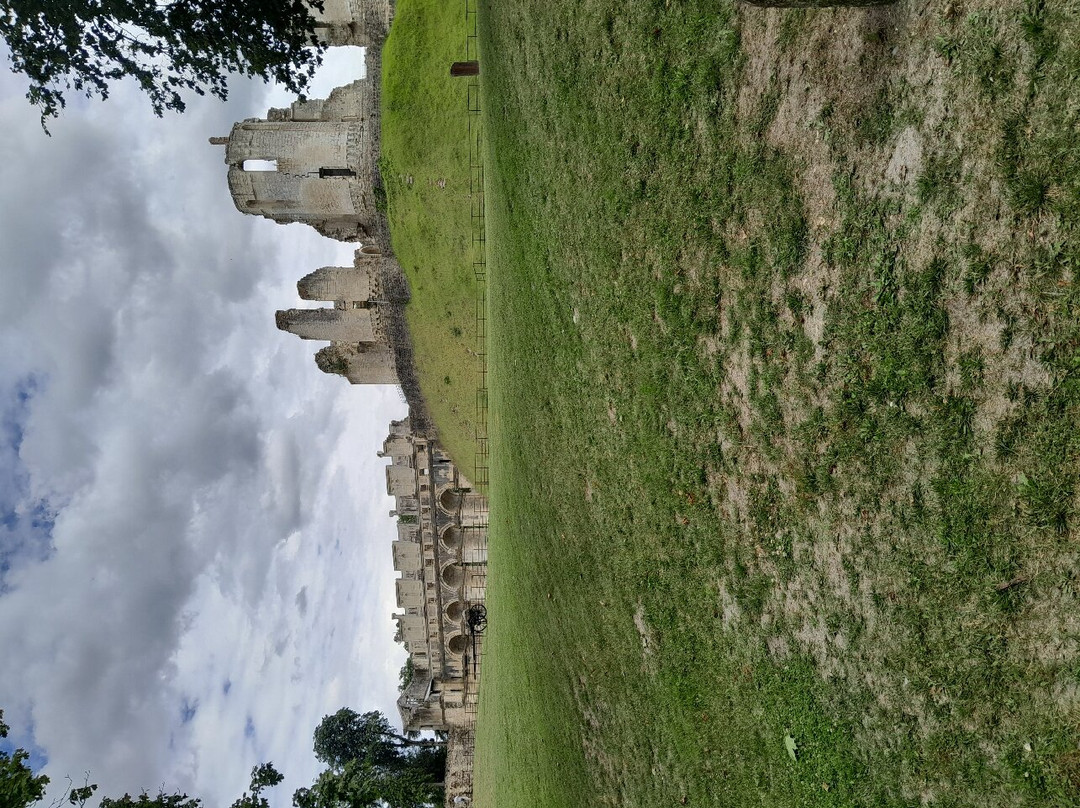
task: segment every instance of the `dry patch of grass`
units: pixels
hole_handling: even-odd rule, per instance
[[[898,5],[871,10],[785,12],[721,5],[719,11],[590,0],[572,5],[505,2],[485,7],[485,102],[489,111],[493,356],[495,454],[492,578],[514,580],[514,594],[492,592],[492,658],[525,657],[513,673],[504,668],[482,702],[493,733],[508,725],[571,773],[542,795],[505,773],[553,776],[539,756],[485,745],[487,805],[588,805],[596,794],[622,805],[704,804],[735,805],[1077,804],[1079,638],[1076,542],[1080,486],[1080,106],[1080,14],[1065,3]]]

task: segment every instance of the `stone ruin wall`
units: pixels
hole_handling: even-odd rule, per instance
[[[302,278],[297,285],[300,299],[334,303],[332,308],[292,309],[276,312],[277,327],[306,339],[330,342],[315,354],[316,365],[325,372],[343,376],[354,384],[398,384],[409,405],[413,430],[434,438],[434,426],[427,411],[415,366],[413,347],[404,308],[410,298],[408,283],[397,261],[368,247],[356,252],[353,267],[322,267]]]
[[[386,491],[396,500],[393,514],[399,517],[397,540],[392,543],[393,566],[400,575],[395,584],[398,612],[393,615],[399,629],[395,638],[405,646],[413,663],[413,679],[399,694],[398,704],[403,726],[407,731],[439,730],[448,732],[447,759],[444,779],[446,806],[454,806],[454,798],[472,796],[475,713],[477,673],[469,660],[477,647],[469,642],[468,606],[483,602],[486,592],[487,544],[487,503],[434,440],[416,434],[409,420],[392,421],[379,456],[391,459],[386,469]]]
[[[321,267],[297,282],[300,299],[332,303],[333,307],[277,311],[277,326],[306,339],[329,342],[315,354],[316,365],[325,372],[342,375],[353,384],[399,384],[409,406],[408,431],[413,438],[435,439],[436,433],[421,392],[405,310],[411,295],[405,275],[392,253],[389,223],[377,199],[384,198],[378,166],[380,125],[381,47],[393,17],[393,0],[326,0],[316,31],[327,44],[366,46],[366,78],[333,90],[327,99],[298,100],[287,108],[269,109],[265,119],[252,118],[235,124],[228,138],[212,138],[210,142],[224,146],[230,192],[238,210],[282,223],[300,222],[335,240],[361,242],[352,267]],[[471,796],[473,729],[456,726],[449,733],[445,803],[452,806],[454,797]],[[248,160],[273,161],[273,170],[245,170]],[[457,724],[456,708],[452,719],[445,705],[440,712],[441,720]],[[399,508],[409,509],[408,497],[400,497]],[[449,681],[442,683],[454,692],[457,686]]]
[[[302,222],[313,227],[323,235],[337,240],[379,245],[384,253],[390,253],[389,228],[375,201],[382,184],[378,171],[380,124],[381,46],[389,31],[394,11],[392,0],[325,0],[323,13],[316,12],[316,34],[330,45],[364,45],[366,77],[334,90],[327,99],[302,99],[285,108],[271,108],[264,119],[252,118],[235,124],[229,137],[210,138],[215,145],[225,145],[225,161],[229,166],[229,184],[234,203],[241,212],[263,216],[280,223]],[[276,161],[275,170],[244,170],[248,161]]]
[[[230,191],[238,211],[263,216],[279,223],[305,223],[331,239],[362,242],[356,263],[377,256],[382,302],[371,308],[351,310],[349,303],[379,297],[325,288],[323,300],[335,303],[335,310],[291,310],[277,313],[278,327],[305,338],[330,342],[315,354],[316,365],[325,372],[341,375],[354,384],[380,383],[399,384],[408,403],[415,430],[434,436],[434,428],[421,393],[404,307],[410,296],[404,273],[392,253],[388,220],[377,199],[383,196],[378,166],[380,125],[381,45],[388,33],[394,12],[393,0],[326,0],[317,31],[329,45],[365,45],[366,77],[334,90],[326,99],[299,99],[287,108],[271,108],[264,119],[251,118],[235,124],[228,138],[211,138],[212,143],[224,145]],[[302,300],[312,293],[313,285],[299,289]]]
[[[305,222],[325,236],[338,240],[377,243],[386,250],[390,246],[382,241],[387,229],[385,223],[380,223],[375,196],[379,131],[378,92],[373,82],[366,78],[334,90],[327,99],[296,101],[288,108],[271,108],[264,119],[249,119],[235,124],[224,144],[229,186],[234,203],[241,212],[260,215],[280,223]]]
[[[456,728],[449,731],[447,741],[447,754],[444,784],[445,794],[445,805],[449,808],[460,808],[453,800],[458,797],[472,797],[473,785],[473,762],[475,746],[475,733],[473,728]]]
[[[393,4],[388,0],[324,0],[324,8],[322,12],[313,9],[316,20],[316,34],[322,41],[331,46],[352,46],[378,47],[387,36],[393,15]]]

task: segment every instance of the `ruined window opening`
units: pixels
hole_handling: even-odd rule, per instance
[[[319,170],[319,178],[338,177],[355,177],[356,175],[352,169],[346,168],[330,168],[324,167]]]
[[[277,160],[257,159],[248,159],[243,162],[242,169],[246,172],[276,172],[278,169]]]

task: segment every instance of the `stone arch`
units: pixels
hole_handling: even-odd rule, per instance
[[[458,489],[447,487],[439,494],[438,501],[440,508],[444,511],[449,514],[455,513],[461,506],[464,500],[464,494]]]
[[[464,568],[455,563],[450,563],[443,568],[442,573],[442,579],[444,584],[452,589],[457,589],[464,583]]]
[[[446,617],[451,621],[456,623],[460,621],[464,612],[464,605],[462,601],[458,600],[452,600],[447,606],[445,610]]]
[[[456,634],[447,641],[447,648],[450,653],[460,657],[463,654],[468,646],[468,639],[462,634]]]
[[[463,533],[455,524],[448,524],[442,531],[440,538],[442,543],[446,549],[452,552],[459,552],[463,543]]]

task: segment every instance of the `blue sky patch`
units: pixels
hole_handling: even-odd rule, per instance
[[[17,737],[13,727],[12,731],[7,738],[0,738],[0,752],[6,753],[10,758],[17,748],[24,748],[30,755],[27,762],[32,771],[38,772],[48,763],[48,757],[44,749],[36,746],[31,732],[31,738]]]
[[[55,514],[44,500],[30,500],[30,483],[29,474],[20,456],[27,421],[30,417],[34,396],[40,391],[42,382],[36,377],[31,375],[0,391],[0,595],[7,589],[5,582],[6,574],[17,567],[47,559],[53,551],[52,536]]]
[[[194,718],[197,712],[198,706],[198,700],[190,700],[186,697],[181,705],[180,714],[182,723],[186,724]]]

